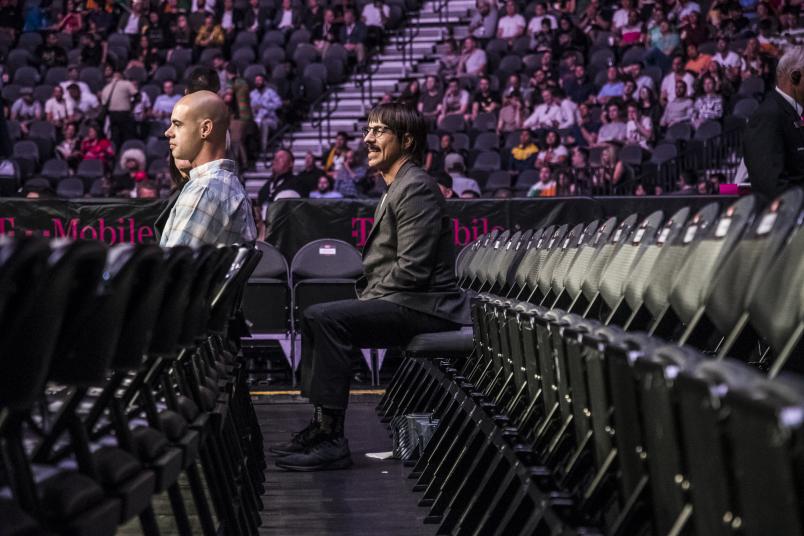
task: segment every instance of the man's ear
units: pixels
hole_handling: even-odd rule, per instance
[[[403,148],[408,151],[412,150],[414,145],[414,141],[412,135],[409,133],[405,133],[403,136]]]
[[[213,127],[213,122],[210,118],[202,119],[200,126],[200,131],[201,137],[204,141],[212,135]]]

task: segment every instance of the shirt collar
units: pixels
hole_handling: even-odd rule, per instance
[[[194,168],[190,170],[189,174],[190,180],[211,176],[220,170],[234,172],[235,167],[233,161],[228,159],[218,159]]]
[[[802,116],[802,109],[803,107],[790,96],[783,91],[776,85],[775,89],[782,97],[786,102],[792,106],[798,116]]]

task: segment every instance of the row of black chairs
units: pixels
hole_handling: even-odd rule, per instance
[[[642,218],[635,214],[625,218],[486,235],[458,258],[461,285],[478,293],[473,300],[473,341],[471,355],[448,359],[420,359],[449,357],[449,346],[434,344],[399,369],[377,411],[386,419],[416,411],[433,411],[441,423],[414,467],[415,489],[424,492],[419,504],[431,508],[426,521],[440,524],[438,534],[797,535],[804,533],[804,419],[804,379],[798,374],[804,362],[800,345],[804,331],[804,301],[800,291],[804,274],[804,192],[793,188],[760,211],[751,195],[724,207],[712,202],[694,214],[686,207],[668,216],[659,211]]]
[[[17,536],[39,534],[105,535],[138,518],[143,534],[158,535],[163,528],[182,535],[257,534],[260,517],[264,462],[261,433],[249,395],[238,343],[244,324],[239,306],[246,281],[261,257],[260,250],[244,247],[161,248],[157,246],[120,244],[109,247],[100,242],[0,237],[0,448],[0,534]],[[170,504],[175,528],[156,518],[153,505],[156,498]],[[182,495],[189,488],[192,501]]]

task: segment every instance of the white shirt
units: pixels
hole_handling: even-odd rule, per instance
[[[542,20],[546,19],[550,21],[550,25],[551,29],[557,29],[557,21],[553,15],[546,14],[542,16],[535,16],[529,21],[527,29],[528,33],[532,35],[542,32]]]
[[[487,61],[486,53],[481,49],[475,49],[471,54],[465,63],[465,69],[468,74],[473,74],[478,72],[486,65]]]
[[[800,118],[804,113],[804,106],[795,101],[795,99],[781,90],[778,86],[775,86],[775,91],[779,93],[785,101],[793,107],[797,114]]]
[[[643,135],[639,130],[635,121],[629,120],[626,123],[626,142],[638,144],[648,150],[648,138]],[[652,123],[649,117],[643,116],[639,122],[641,126],[649,131],[652,131]]]
[[[45,102],[45,114],[52,114],[52,120],[59,121],[66,119],[68,115],[68,104],[64,98],[60,103],[53,96]]]
[[[68,86],[75,84],[80,88],[82,95],[88,93],[92,93],[91,89],[89,88],[88,84],[82,81],[73,81],[68,80],[59,83],[62,88],[64,92],[65,98],[68,96]]]
[[[501,38],[506,39],[514,37],[523,32],[526,26],[526,22],[523,16],[519,14],[512,16],[504,16],[499,19],[498,24],[498,29],[501,33]]]
[[[373,26],[383,28],[384,26],[382,19],[383,17],[388,18],[390,14],[390,7],[387,5],[381,5],[379,8],[372,3],[364,5],[361,15],[366,26]]]
[[[153,106],[152,111],[156,113],[162,114],[164,120],[167,120],[170,116],[175,105],[181,98],[181,96],[174,94],[172,97],[165,94],[161,94],[155,100]]]
[[[292,18],[293,14],[292,10],[286,10],[288,11],[283,11],[281,20],[278,26],[280,28],[292,27]]]
[[[139,33],[139,26],[140,16],[133,13],[131,13],[127,21],[127,23],[122,33],[129,35],[135,35]]]
[[[676,74],[671,72],[663,79],[660,90],[667,95],[668,102],[673,102],[676,98]],[[694,88],[693,90],[694,80],[693,76],[688,73],[685,73],[682,78],[687,87],[686,95],[690,96],[694,94]]]
[[[741,68],[744,62],[739,55],[732,51],[727,51],[724,57],[719,51],[712,56],[712,60],[714,61],[723,67],[727,68],[731,68],[736,67]]]
[[[213,13],[215,12],[216,0],[206,0],[204,7],[204,11],[208,12]],[[191,11],[199,11],[197,0],[192,0],[192,4]]]
[[[226,30],[230,29],[234,27],[233,15],[233,11],[226,11],[222,14],[221,23],[221,27]]]
[[[529,117],[524,121],[523,128],[554,128],[554,122],[560,124],[565,121],[563,110],[559,104],[553,103],[549,105],[543,103],[537,106]]]
[[[612,17],[612,23],[614,30],[619,29],[625,27],[628,23],[628,18],[629,10],[621,8],[616,10]]]
[[[692,13],[700,13],[701,9],[699,4],[695,2],[690,1],[680,10],[678,16],[680,20]]]
[[[578,112],[578,105],[569,98],[565,98],[560,104],[562,109],[563,118],[559,122],[559,129],[565,129],[573,126],[577,123],[575,119]]]

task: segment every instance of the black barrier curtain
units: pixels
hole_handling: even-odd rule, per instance
[[[666,217],[685,205],[696,209],[712,201],[731,202],[732,198],[704,196],[667,196],[663,197],[586,197],[535,199],[481,200],[451,200],[445,205],[452,220],[454,242],[458,249],[493,229],[519,229],[539,227],[558,222],[571,224],[615,216],[619,218],[635,213],[645,216],[656,210],[663,210]],[[146,243],[156,240],[153,224],[164,207],[165,200],[152,201],[115,199],[91,201],[0,199],[0,235],[17,236],[34,234],[52,238],[97,239],[110,243]],[[361,249],[371,228],[377,200],[296,200],[280,200],[270,205],[266,241],[278,247],[289,261],[302,246],[316,239],[326,238],[341,239]]]

